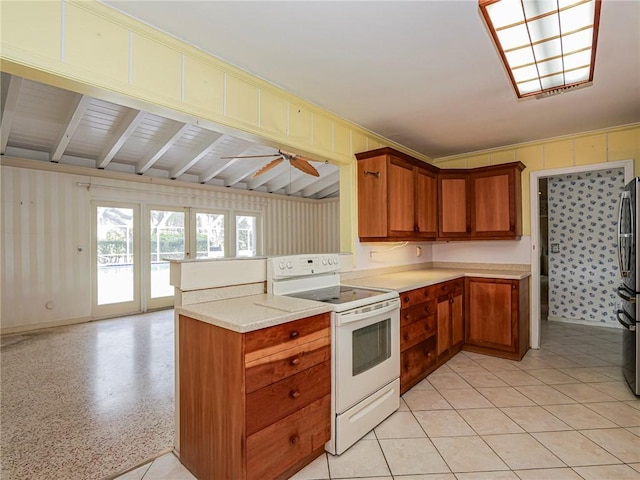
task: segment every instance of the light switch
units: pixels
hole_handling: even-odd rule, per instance
[[[560,247],[559,243],[553,243],[549,246],[551,247],[551,253],[560,253]]]

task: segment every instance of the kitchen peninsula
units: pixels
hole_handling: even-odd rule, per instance
[[[221,285],[220,275],[203,275],[203,262],[172,262],[172,275],[178,288],[176,312],[176,448],[183,463],[200,478],[223,478],[233,472],[235,478],[269,478],[290,475],[321,454],[330,434],[330,310],[325,303],[265,294],[265,259],[243,260],[212,261],[219,267],[226,262],[242,262],[242,271],[254,273],[241,285]],[[520,359],[529,347],[528,271],[467,268],[430,268],[429,263],[391,274],[383,270],[349,271],[352,260],[349,255],[341,255],[343,284],[365,287],[396,290],[400,293],[401,392],[405,392],[462,348],[514,359]]]

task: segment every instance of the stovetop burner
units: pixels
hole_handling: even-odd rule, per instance
[[[286,295],[298,298],[317,301],[334,304],[342,304],[380,295],[384,291],[376,290],[366,289],[343,285],[338,285],[330,287],[293,293]]]

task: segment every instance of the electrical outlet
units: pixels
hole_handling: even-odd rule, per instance
[[[553,243],[549,246],[551,247],[551,253],[560,253],[560,247],[559,243]]]

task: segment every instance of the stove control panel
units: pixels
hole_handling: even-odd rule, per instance
[[[278,279],[290,277],[311,276],[337,272],[341,269],[340,257],[336,254],[313,254],[311,255],[297,255],[273,257],[268,258],[270,274],[274,279]]]

